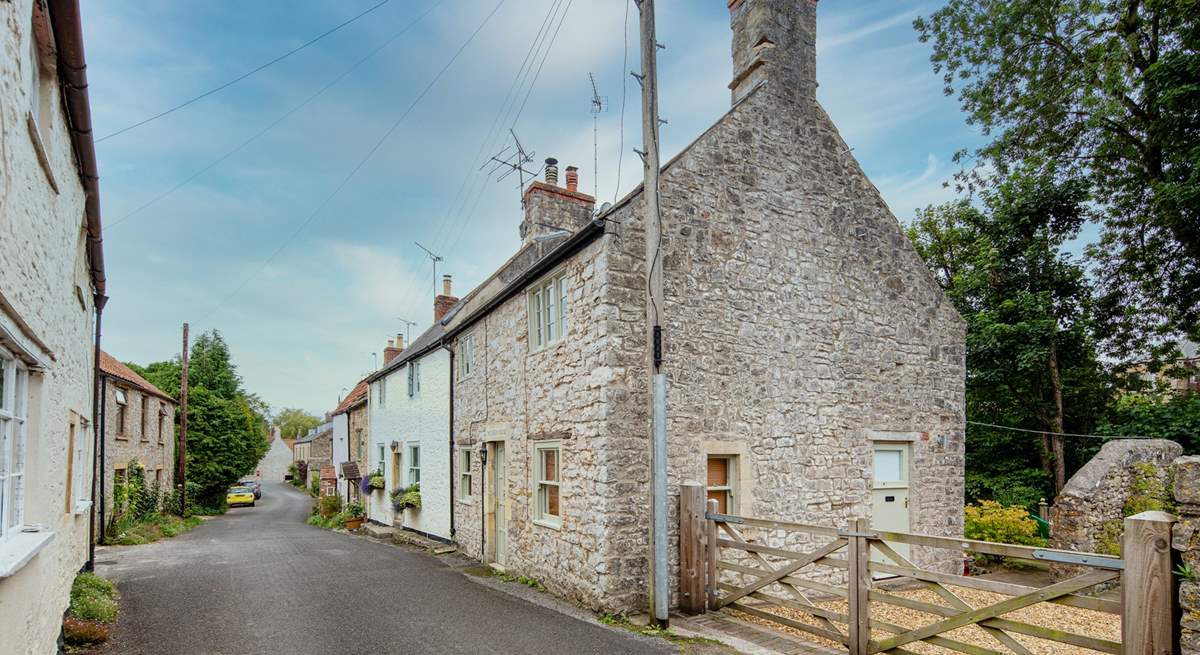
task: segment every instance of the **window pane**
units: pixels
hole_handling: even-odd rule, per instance
[[[12,385],[9,381],[9,377],[13,369],[11,360],[0,356],[0,409],[11,410],[12,404],[9,394]]]
[[[556,517],[560,516],[559,507],[559,489],[557,485],[546,485],[546,514],[550,516]]]
[[[568,322],[567,318],[568,312],[568,283],[565,277],[558,280],[559,290],[559,319],[560,325],[559,332],[560,336],[566,336],[568,331]]]
[[[556,292],[552,283],[545,285],[543,293],[546,305],[545,317],[546,331],[546,339],[548,342],[556,340],[556,335],[555,324],[557,320],[556,304]]]
[[[874,458],[875,481],[880,482],[895,482],[904,480],[902,468],[902,451],[898,450],[886,450],[880,449],[875,451]]]
[[[544,449],[542,452],[542,481],[558,481],[558,468],[557,459],[558,451],[554,449]]]
[[[534,319],[536,326],[536,336],[535,343],[540,346],[544,343],[543,334],[544,336],[544,323],[543,314],[542,295],[540,290],[534,294],[534,307],[535,305]]]
[[[728,492],[724,491],[707,491],[707,499],[717,501],[717,512],[723,514],[728,512]]]
[[[707,467],[707,486],[728,486],[729,482],[728,459],[723,457],[709,457]]]

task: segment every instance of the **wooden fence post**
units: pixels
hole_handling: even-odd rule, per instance
[[[1171,568],[1171,532],[1175,517],[1165,512],[1149,511],[1125,518],[1122,554],[1125,566],[1122,577],[1122,655],[1169,655],[1174,652],[1173,640],[1176,617],[1176,600],[1175,583]]]
[[[684,485],[680,487],[679,504],[679,607],[685,614],[703,614],[706,604],[705,579],[706,565],[704,523],[704,490],[700,485]]]
[[[710,610],[716,609],[716,597],[719,580],[717,569],[717,562],[719,558],[718,533],[717,521],[705,519],[705,529],[706,581],[705,587],[706,593],[706,608]],[[708,514],[718,514],[718,502],[712,498],[704,503]]]
[[[868,537],[862,536],[870,527],[868,519],[856,518],[849,523],[847,534],[849,614],[848,627],[849,655],[868,655],[870,638],[868,598],[870,583],[870,573],[868,568],[870,548]]]

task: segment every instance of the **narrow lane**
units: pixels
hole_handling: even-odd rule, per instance
[[[263,497],[254,508],[236,508],[179,537],[148,545],[105,549],[97,555],[97,573],[116,581],[122,595],[122,615],[112,640],[103,652],[125,655],[198,654],[208,655],[366,653],[480,654],[485,653],[673,653],[670,645],[569,617],[479,584],[432,556],[305,525],[311,498],[287,484],[265,484]]]

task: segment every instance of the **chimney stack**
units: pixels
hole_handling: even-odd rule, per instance
[[[386,365],[393,359],[400,354],[403,348],[403,344],[398,335],[396,340],[389,339],[383,353],[383,364]]]
[[[451,308],[458,302],[459,298],[452,296],[452,279],[451,275],[443,275],[443,293],[436,295],[434,303],[434,322],[440,321]]]
[[[552,157],[545,159],[545,182],[554,186],[558,186],[558,160]]]
[[[566,187],[568,191],[574,192],[578,191],[578,167],[574,166],[566,166]]]
[[[734,76],[729,86],[732,92],[732,102],[737,102],[764,81],[769,81],[767,91],[790,102],[815,100],[816,85],[816,18],[817,0],[727,0],[730,12],[732,35],[731,50]]]

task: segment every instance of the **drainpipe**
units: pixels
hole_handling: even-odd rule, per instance
[[[97,469],[103,469],[95,455],[102,446],[96,448],[100,442],[99,435],[102,428],[98,420],[100,413],[100,404],[102,400],[102,381],[100,369],[101,336],[102,312],[108,298],[97,292],[94,296],[95,315],[96,319],[94,342],[93,394],[92,422],[93,431],[93,472],[90,497],[91,503],[89,510],[89,537],[88,556],[84,569],[88,571],[94,571],[95,555],[95,545],[97,540],[96,525]]]
[[[105,522],[106,518],[106,487],[107,469],[106,446],[107,382],[108,378],[101,375],[100,384],[100,413],[98,425],[97,436],[99,443],[99,457],[98,461],[99,475],[99,525],[98,544],[106,544]]]
[[[455,512],[455,498],[454,489],[456,481],[455,472],[454,414],[455,352],[443,342],[440,346],[449,353],[449,424],[448,428],[449,456],[449,469],[450,531],[450,537],[453,541],[456,535]]]

